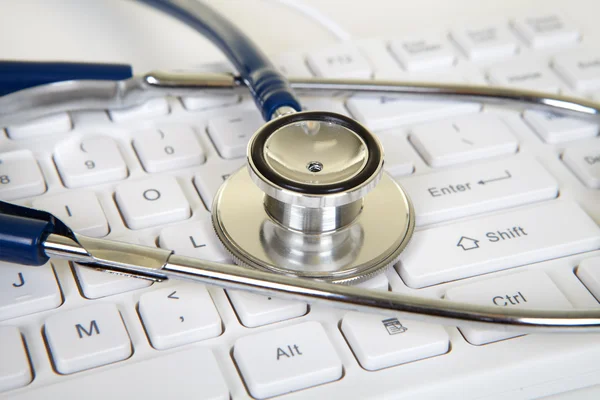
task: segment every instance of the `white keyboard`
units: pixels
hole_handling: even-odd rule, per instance
[[[179,282],[155,283],[105,274],[54,259],[42,268],[0,265],[0,398],[158,398],[233,399],[280,397],[288,399],[377,398],[533,398],[600,384],[600,335],[529,335],[442,326],[357,313]],[[507,307],[559,308],[600,307],[600,143],[598,125],[548,114],[469,103],[354,98],[348,99],[306,98],[305,107],[351,114],[378,134],[386,151],[386,170],[404,186],[415,203],[417,230],[399,265],[361,285],[366,288]],[[131,110],[65,113],[7,128],[0,134],[0,199],[50,211],[81,234],[163,247],[184,255],[230,262],[210,227],[209,212],[213,196],[227,175],[243,166],[246,142],[262,120],[248,97],[161,98]],[[590,47],[597,38],[586,36],[578,26],[556,14],[542,14],[431,35],[360,41],[274,58],[282,69],[295,75],[491,83],[595,98],[600,91],[600,52]]]

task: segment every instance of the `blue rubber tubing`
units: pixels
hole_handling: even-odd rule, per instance
[[[299,101],[291,89],[287,80],[273,65],[265,54],[242,32],[230,21],[206,5],[197,0],[137,0],[162,11],[176,18],[202,34],[222,51],[238,71],[253,97],[265,120],[270,120],[274,112],[280,107],[287,106],[297,111],[302,109]]]

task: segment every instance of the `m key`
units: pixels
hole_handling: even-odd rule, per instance
[[[68,374],[123,360],[129,357],[132,353],[131,343],[120,314],[115,305],[111,304],[98,304],[92,306],[71,310],[53,315],[46,320],[44,328],[45,335],[55,368],[59,373]]]

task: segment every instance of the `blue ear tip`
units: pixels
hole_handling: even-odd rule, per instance
[[[49,259],[44,250],[43,243],[49,233],[53,230],[53,222],[24,217],[6,214],[0,214],[0,261],[37,266],[45,264]]]
[[[133,76],[131,65],[117,64],[83,63],[65,62],[43,62],[21,61],[0,61],[0,96],[32,87],[51,83],[72,80],[108,80],[115,81],[128,79]]]

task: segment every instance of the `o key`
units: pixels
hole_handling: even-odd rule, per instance
[[[115,199],[127,225],[132,229],[141,229],[189,218],[191,214],[189,204],[175,178],[166,176],[159,178],[126,183],[118,186],[115,195]]]

